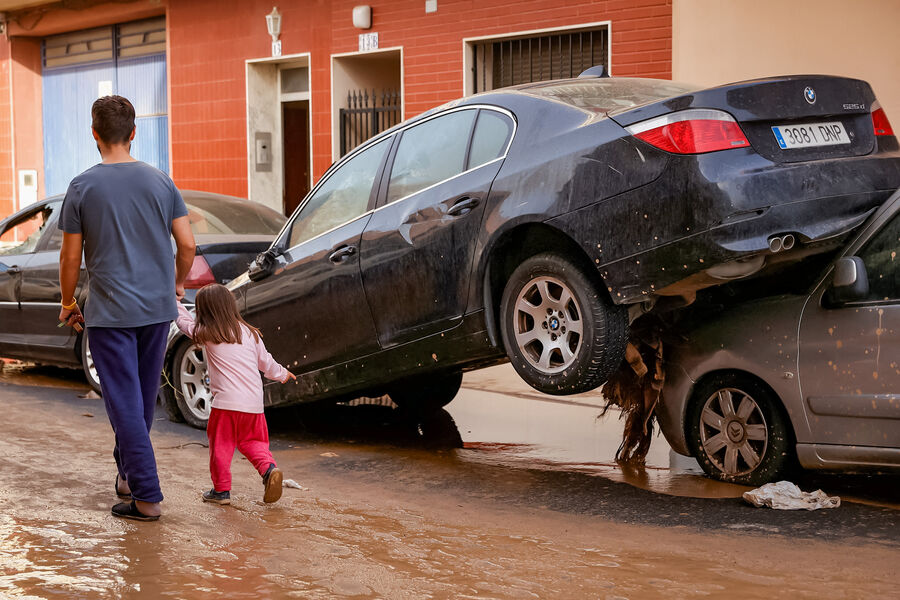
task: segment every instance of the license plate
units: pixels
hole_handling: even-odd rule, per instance
[[[846,144],[851,143],[848,135],[841,122],[772,126],[772,131],[781,149],[791,149]]]

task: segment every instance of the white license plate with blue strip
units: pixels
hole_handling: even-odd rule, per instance
[[[826,123],[802,124],[791,125],[773,126],[772,131],[781,149],[789,149],[846,144],[850,143],[849,135],[840,122],[828,122]]]

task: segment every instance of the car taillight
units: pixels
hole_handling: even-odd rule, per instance
[[[198,289],[210,283],[216,283],[216,279],[204,257],[200,255],[195,255],[193,262],[185,283],[184,287],[188,289]]]
[[[889,136],[894,135],[891,125],[884,110],[877,101],[872,104],[872,117],[874,132],[875,136]]]
[[[722,111],[707,109],[691,109],[661,116],[626,127],[630,134],[664,151],[679,154],[697,154],[750,146],[739,125],[731,115]]]

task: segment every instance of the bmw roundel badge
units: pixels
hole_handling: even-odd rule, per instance
[[[816,93],[812,87],[807,86],[804,91],[804,97],[809,104],[814,104],[816,101]]]

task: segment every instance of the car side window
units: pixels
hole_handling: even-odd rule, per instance
[[[496,111],[483,109],[479,112],[469,154],[468,169],[476,167],[489,162],[503,155],[513,130],[513,123],[509,117]]]
[[[454,112],[435,118],[405,130],[402,135],[393,163],[388,191],[387,202],[392,202],[459,174],[463,172],[467,145],[473,122],[477,111],[472,109]]]
[[[900,215],[897,215],[880,230],[857,254],[865,263],[869,281],[870,291],[867,299],[872,301],[895,300],[900,300]]]
[[[61,249],[63,237],[63,231],[58,228],[58,213],[62,203],[54,203],[47,206],[57,213],[55,217],[49,225],[51,229],[45,236],[47,240],[44,245],[41,252],[58,251]]]
[[[46,230],[52,215],[59,205],[55,203],[47,205],[25,215],[7,225],[0,235],[0,255],[26,254],[34,252],[42,236]]]
[[[316,191],[302,207],[291,228],[290,247],[295,246],[366,213],[374,180],[385,153],[390,145],[389,137],[364,150],[339,167]]]

